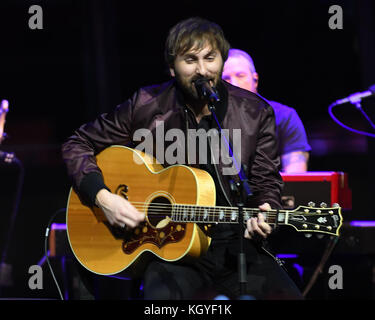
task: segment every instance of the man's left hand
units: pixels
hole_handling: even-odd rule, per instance
[[[264,215],[260,213],[259,212],[257,217],[253,217],[247,220],[247,228],[244,235],[246,239],[251,239],[256,235],[258,235],[265,239],[270,235],[272,231],[272,227],[267,223],[265,221]],[[271,211],[271,206],[267,203],[265,203],[258,207],[262,211]]]

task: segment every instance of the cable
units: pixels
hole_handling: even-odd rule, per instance
[[[315,283],[319,274],[322,273],[323,269],[324,266],[331,254],[338,240],[338,237],[331,237],[330,241],[328,243],[320,262],[316,268],[308,284],[305,288],[303,292],[303,296],[306,297],[306,296],[312,287]]]
[[[328,111],[332,119],[338,124],[342,127],[352,132],[359,134],[365,135],[370,137],[375,138],[375,134],[374,134],[367,132],[354,129],[346,125],[336,118],[332,111],[333,107],[337,106],[339,104],[333,103],[328,107]],[[365,118],[368,120],[369,120],[367,117]],[[361,111],[363,110],[361,109],[360,109]],[[363,115],[363,112],[362,113]]]
[[[50,228],[53,221],[57,215],[61,212],[66,212],[66,208],[62,208],[58,210],[53,214],[48,223],[45,234],[45,257],[52,276],[55,283],[60,296],[61,300],[64,300],[61,290],[55,276],[51,265],[49,260],[48,249],[48,240]]]

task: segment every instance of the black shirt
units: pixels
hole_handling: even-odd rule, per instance
[[[216,119],[218,119],[221,128],[222,121],[227,111],[228,103],[228,97],[225,88],[220,84],[218,84],[217,89],[221,100],[215,106],[215,112],[216,118],[211,114],[203,117],[198,124],[192,111],[188,111],[188,116],[191,117],[192,123],[196,124],[196,130],[202,129],[207,132],[213,128],[219,131],[219,128]],[[208,137],[207,146],[207,158],[206,163],[198,163],[199,168],[208,172],[214,180],[216,195],[216,206],[232,206],[227,200],[220,185],[216,171],[220,169],[215,167],[214,161],[211,158],[211,149],[210,140]],[[214,239],[221,242],[226,242],[238,236],[238,224],[218,224],[211,228],[210,236]],[[200,144],[196,141],[196,147]],[[197,150],[197,155],[199,155],[199,150]]]

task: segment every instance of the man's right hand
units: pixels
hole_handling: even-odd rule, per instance
[[[114,194],[105,189],[101,189],[96,196],[96,205],[101,208],[107,219],[110,224],[114,226],[118,226],[123,227],[127,226],[133,228],[137,226],[140,222],[145,221],[145,215],[137,210],[131,203],[122,197],[116,194]]]

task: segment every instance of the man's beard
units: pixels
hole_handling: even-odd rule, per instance
[[[176,73],[175,77],[178,87],[180,88],[184,95],[186,100],[189,101],[194,102],[201,103],[206,101],[206,97],[201,96],[198,92],[195,86],[194,82],[200,78],[202,77],[198,75],[188,80],[183,80],[180,76],[180,75]],[[221,78],[222,71],[215,76],[206,78],[213,84],[214,88],[219,82]]]

